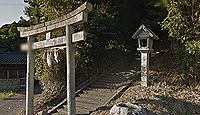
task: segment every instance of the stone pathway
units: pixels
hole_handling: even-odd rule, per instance
[[[76,106],[77,114],[83,114],[87,115],[108,103],[112,97],[122,90],[133,80],[134,80],[136,71],[135,67],[133,67],[132,63],[128,62],[124,62],[124,63],[117,66],[120,66],[116,69],[111,71],[104,75],[100,78],[96,80],[96,81],[92,83],[86,88],[79,93],[78,94],[76,98]],[[65,115],[67,114],[66,109],[67,111],[67,107],[66,103],[65,103],[53,113],[50,114],[55,115]]]

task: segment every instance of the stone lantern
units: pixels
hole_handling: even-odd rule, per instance
[[[143,25],[140,26],[140,27],[135,33],[132,37],[133,39],[137,39],[138,41],[139,48],[138,46],[137,50],[141,52],[141,84],[142,86],[146,86],[147,87],[149,75],[149,53],[153,51],[153,41],[154,39],[159,40],[159,39],[153,32],[153,31]]]

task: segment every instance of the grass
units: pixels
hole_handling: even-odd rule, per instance
[[[15,93],[11,91],[9,92],[4,92],[0,93],[0,100],[5,100],[13,96],[15,96]]]

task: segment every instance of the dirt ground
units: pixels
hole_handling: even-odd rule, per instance
[[[142,106],[146,109],[149,115],[196,115],[200,115],[200,86],[197,87],[192,89],[190,88],[186,88],[174,86],[167,86],[164,84],[155,84],[146,88],[142,87],[138,84],[134,83],[133,83],[131,87],[130,87],[119,97],[115,100],[114,100],[105,107],[103,107],[93,113],[92,115],[109,115],[109,111],[111,107],[115,104],[120,103],[132,102]]]

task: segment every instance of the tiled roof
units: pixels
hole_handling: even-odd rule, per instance
[[[0,53],[0,64],[26,64],[26,55],[25,54],[17,53]]]

